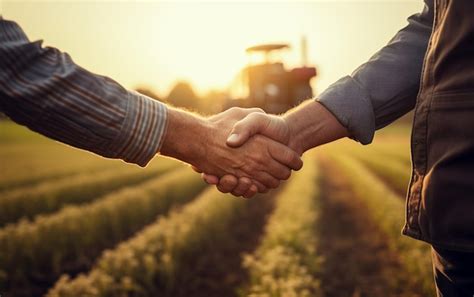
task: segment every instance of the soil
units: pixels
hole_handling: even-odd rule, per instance
[[[262,237],[267,220],[274,208],[277,191],[273,191],[269,194],[257,196],[249,200],[243,215],[238,218],[236,222],[233,222],[228,230],[231,240],[221,241],[216,241],[211,252],[188,264],[188,268],[186,274],[191,274],[193,278],[186,281],[178,280],[181,284],[178,284],[173,292],[170,292],[169,296],[178,297],[230,297],[239,296],[238,289],[248,282],[248,275],[246,271],[242,266],[242,255],[254,251],[258,246]],[[242,199],[244,198],[231,198],[229,199]]]
[[[320,157],[321,173],[321,213],[320,224],[317,231],[320,235],[319,250],[324,259],[321,280],[323,296],[330,297],[343,297],[347,296],[358,297],[364,296],[373,297],[401,296],[408,297],[421,296],[420,290],[410,283],[409,277],[402,267],[396,254],[390,251],[385,237],[378,229],[375,223],[370,220],[367,210],[353,192],[344,174],[334,166],[326,159]]]

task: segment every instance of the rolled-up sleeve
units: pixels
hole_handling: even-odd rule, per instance
[[[69,55],[51,47],[42,47],[41,42],[30,42],[22,30],[16,23],[0,18],[0,110],[16,122],[44,135],[72,146],[90,151],[105,157],[121,159],[128,162],[144,166],[153,158],[160,148],[166,128],[167,116],[167,107],[160,102],[133,91],[127,90],[110,78],[92,73],[75,64]]]
[[[425,0],[425,6],[422,12],[411,16],[408,20],[409,24],[395,35],[388,44],[357,69],[349,76],[343,77],[323,92],[317,99],[322,104],[348,129],[352,137],[363,144],[367,144],[372,141],[375,131],[387,125],[411,110],[415,106],[417,93],[419,89],[422,68],[424,58],[432,30],[434,9],[432,0]]]

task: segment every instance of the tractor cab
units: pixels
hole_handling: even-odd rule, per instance
[[[264,44],[251,47],[246,50],[252,61],[258,62],[250,62],[248,66],[243,69],[242,74],[242,81],[245,86],[246,92],[246,97],[238,101],[244,104],[237,104],[248,107],[260,107],[269,113],[278,114],[283,112],[299,104],[300,102],[313,96],[310,80],[317,75],[316,68],[304,66],[306,64],[305,41],[302,45],[303,57],[303,66],[289,70],[287,70],[278,55],[282,51],[291,47],[287,44]],[[260,59],[254,59],[258,55]]]

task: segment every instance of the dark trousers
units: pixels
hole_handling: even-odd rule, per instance
[[[433,246],[432,251],[434,274],[438,297],[474,297],[474,252],[463,252],[448,250]]]

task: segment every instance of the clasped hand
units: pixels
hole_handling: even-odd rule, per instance
[[[254,196],[257,192],[264,193],[269,189],[278,187],[281,181],[289,178],[292,170],[299,170],[303,165],[300,157],[302,152],[292,140],[290,128],[282,117],[265,114],[262,109],[254,108],[247,109],[239,108],[232,108],[207,119],[208,120],[211,136],[207,138],[211,143],[207,144],[206,162],[199,164],[194,164],[193,169],[201,173],[204,180],[210,184],[215,184],[220,191],[247,198]]]

